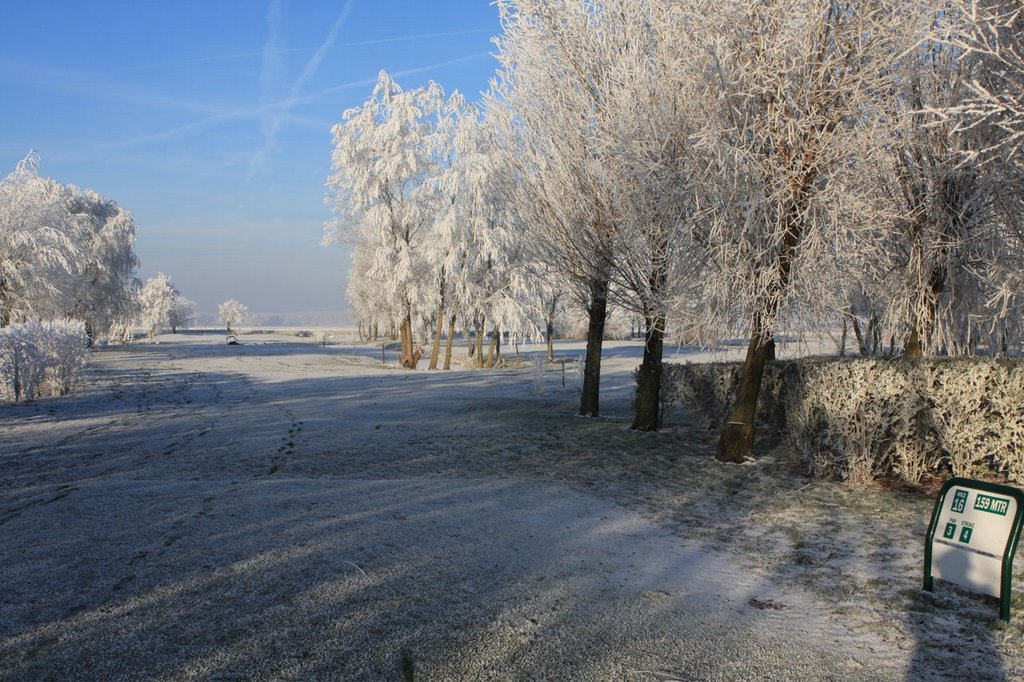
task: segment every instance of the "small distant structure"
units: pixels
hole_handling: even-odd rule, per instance
[[[241,345],[241,342],[239,342],[237,336],[233,334],[231,334],[226,337],[226,341],[227,345]]]

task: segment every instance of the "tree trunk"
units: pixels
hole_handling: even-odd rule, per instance
[[[858,345],[859,351],[862,357],[869,357],[869,351],[866,340],[862,332],[859,324],[859,320],[853,313],[851,308],[850,318],[852,326]]]
[[[451,370],[451,362],[453,346],[454,332],[454,325],[457,317],[453,315],[449,318],[448,329],[448,335],[446,343],[445,357],[444,361],[443,370]]]
[[[848,330],[848,322],[844,316],[843,321],[840,344],[839,345],[839,357],[845,357],[846,345]]]
[[[752,454],[754,424],[760,387],[769,350],[770,336],[759,330],[755,330],[751,337],[741,373],[737,394],[728,419],[721,432],[718,453],[716,457],[719,461],[740,463]]]
[[[941,268],[936,268],[929,278],[929,288],[925,314],[917,320],[912,329],[905,348],[905,356],[911,358],[919,358],[925,355],[927,346],[931,344],[937,312],[938,302],[941,297],[945,287],[945,274]]]
[[[590,288],[590,304],[588,308],[588,333],[583,385],[580,401],[580,415],[594,417],[599,416],[599,397],[601,356],[606,318],[609,283],[606,279],[592,282]]]
[[[557,296],[553,296],[545,317],[547,356],[547,362],[554,362],[553,341],[554,322],[557,300]]]
[[[11,307],[9,287],[6,279],[0,279],[0,328],[8,326],[11,321]]]
[[[492,332],[492,338],[489,347],[485,367],[490,368],[495,367],[496,355],[500,358],[500,324],[495,326],[494,330]]]
[[[402,366],[411,369],[415,369],[420,356],[414,349],[411,315],[407,314],[401,325],[401,336],[402,354],[400,360]]]
[[[654,316],[645,313],[646,333],[643,360],[638,370],[635,415],[630,429],[644,431],[654,431],[659,428],[661,421],[660,409],[661,405],[660,395],[663,370],[662,359],[663,352],[665,320],[664,316]]]
[[[917,328],[916,327],[911,330],[904,351],[904,356],[908,358],[919,358],[923,356],[923,345]]]
[[[12,375],[11,377],[15,403],[21,402],[22,390],[20,364],[21,366],[19,351],[15,350],[11,359],[12,369]]]
[[[439,289],[439,295],[440,301],[437,316],[437,325],[434,337],[430,360],[428,370],[436,370],[438,362],[440,350],[440,342],[443,331],[444,315],[444,311],[446,304],[446,269],[442,266],[440,274]]]
[[[768,319],[773,319],[782,293],[788,285],[793,261],[802,233],[802,216],[806,208],[810,185],[815,176],[813,170],[809,170],[803,181],[803,189],[788,208],[788,217],[783,241],[777,259],[777,277],[768,300],[775,302],[760,314],[755,314],[752,320],[750,340],[737,391],[737,395],[728,420],[722,429],[716,458],[720,461],[739,463],[752,456],[753,433],[757,405],[765,364],[769,357],[774,357],[774,341],[772,332],[764,322]]]
[[[441,338],[443,332],[444,318],[444,311],[442,307],[438,312],[437,325],[428,369],[436,371],[439,358]]]
[[[484,320],[481,319],[474,322],[475,332],[475,346],[476,364],[478,368],[482,368],[484,365],[483,340]]]

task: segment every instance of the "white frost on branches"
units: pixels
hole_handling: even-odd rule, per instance
[[[0,326],[30,320],[71,318],[83,321],[91,336],[108,336],[113,328],[127,324],[135,315],[134,305],[139,284],[135,276],[138,260],[134,252],[135,230],[132,215],[91,190],[83,190],[38,176],[38,155],[32,153],[17,165],[15,171],[0,181]]]
[[[864,352],[975,353],[983,346],[1005,348],[1020,337],[1018,290],[1024,285],[1021,140],[1024,133],[1024,13],[1016,1],[795,0],[724,3],[712,0],[498,0],[503,33],[495,40],[499,70],[479,109],[434,83],[405,92],[383,71],[371,97],[334,128],[333,174],[328,180],[336,218],[325,230],[325,240],[354,244],[348,296],[359,319],[402,330],[404,353],[411,353],[413,330],[488,332],[549,326],[555,302],[590,312],[592,337],[614,308],[629,310],[645,321],[649,338],[670,323],[708,337],[745,332],[766,342],[782,326],[792,330],[851,324]],[[595,367],[588,368],[588,386],[596,386]]]
[[[88,355],[84,322],[76,321],[52,321],[9,325],[0,329],[0,398],[17,402],[48,396],[59,396],[68,394],[77,382]]]
[[[220,321],[224,323],[229,334],[233,327],[237,330],[238,326],[244,322],[248,313],[248,308],[234,299],[230,299],[219,305],[218,314]]]
[[[139,295],[139,302],[142,325],[151,341],[155,341],[157,336],[166,328],[170,326],[173,311],[178,293],[168,276],[161,272],[146,282]]]

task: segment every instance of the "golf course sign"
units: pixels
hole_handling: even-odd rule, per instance
[[[934,578],[939,578],[1000,599],[1000,617],[1009,622],[1012,578],[1012,564],[1021,530],[1024,495],[1021,490],[1008,486],[962,478],[953,478],[945,483],[938,495],[927,533],[924,568],[924,589],[932,591]]]

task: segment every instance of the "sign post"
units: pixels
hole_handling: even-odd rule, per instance
[[[931,592],[936,577],[1000,599],[1000,618],[1009,622],[1012,579],[1012,565],[1024,518],[1024,492],[1014,487],[963,478],[953,478],[944,484],[937,497],[926,538],[924,568],[924,589]]]

